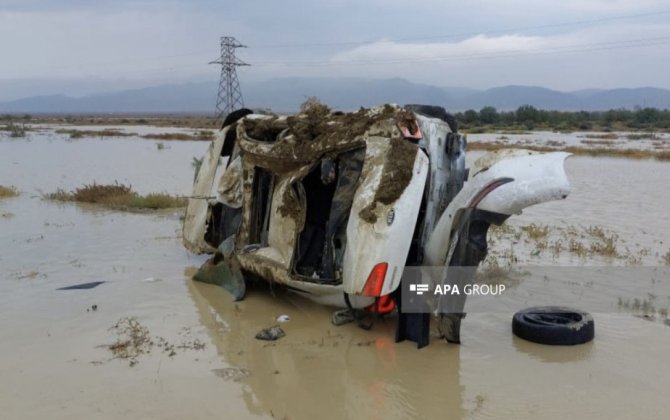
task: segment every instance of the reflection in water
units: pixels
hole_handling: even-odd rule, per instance
[[[591,356],[592,352],[592,348],[596,345],[595,340],[584,344],[572,346],[552,346],[534,343],[512,335],[512,342],[514,347],[518,352],[526,354],[532,358],[547,363],[568,363],[588,360]]]
[[[255,414],[271,412],[278,417],[286,415],[290,418],[440,418],[459,419],[464,417],[463,400],[463,387],[460,382],[460,347],[439,342],[419,351],[409,343],[395,344],[393,340],[392,322],[378,323],[372,331],[364,331],[352,325],[337,328],[330,326],[328,310],[281,291],[275,291],[275,298],[265,291],[252,291],[243,302],[234,303],[225,291],[215,286],[188,281],[188,287],[203,322],[219,353],[228,364],[252,371],[243,396],[250,411]],[[288,312],[292,321],[282,325],[288,335],[273,344],[253,339],[258,330],[273,324],[273,316]]]

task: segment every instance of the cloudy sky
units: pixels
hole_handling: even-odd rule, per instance
[[[280,0],[189,0],[124,0],[106,1],[72,0],[0,0],[0,101],[28,95],[62,93],[74,95],[171,83],[195,82],[218,79],[218,68],[206,63],[218,57],[220,35],[232,35],[248,46],[237,55],[252,66],[239,69],[241,82],[281,77],[355,77],[378,78],[401,77],[414,82],[481,89],[512,84],[543,86],[560,90],[650,86],[670,88],[670,3],[660,0],[472,0],[459,2],[446,0]]]

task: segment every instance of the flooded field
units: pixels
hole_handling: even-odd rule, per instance
[[[670,150],[670,134],[666,133],[644,132],[580,132],[562,133],[546,131],[510,133],[506,132],[477,134],[469,134],[468,139],[473,142],[508,144],[521,144],[529,146],[542,146],[559,148],[566,147],[574,147],[590,149],[625,149],[659,151],[665,151]]]
[[[115,418],[331,418],[566,419],[663,419],[668,417],[670,325],[670,218],[669,162],[573,156],[565,164],[574,191],[566,200],[534,207],[493,232],[491,254],[485,265],[518,266],[518,271],[529,270],[492,302],[473,301],[462,328],[462,345],[447,344],[433,337],[431,345],[419,351],[411,343],[394,343],[394,319],[379,320],[369,332],[351,324],[335,328],[330,322],[332,308],[320,307],[281,289],[253,288],[244,301],[234,303],[223,289],[189,280],[206,256],[191,255],[181,244],[181,212],[125,213],[95,206],[47,201],[40,195],[60,188],[70,190],[88,183],[125,183],[140,193],[161,192],[188,196],[193,178],[192,160],[205,152],[208,142],[182,141],[162,142],[133,136],[73,139],[46,125],[25,139],[0,138],[0,185],[17,187],[18,197],[0,198],[0,417],[30,419]],[[512,336],[511,315],[522,308],[544,303],[571,304],[595,314],[596,338],[592,343],[568,348],[537,345]],[[271,344],[253,338],[259,330],[273,325],[279,315],[289,315],[285,337]],[[141,134],[166,132],[166,128],[122,127],[123,131]],[[90,282],[105,282],[86,290],[56,290],[63,287]],[[536,276],[533,269],[548,266],[552,269]]]

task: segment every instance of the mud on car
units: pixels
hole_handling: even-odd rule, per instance
[[[312,103],[294,116],[257,115],[246,109],[230,114],[203,159],[195,179],[184,222],[183,235],[184,245],[193,252],[214,254],[195,277],[220,284],[240,300],[244,296],[247,279],[256,278],[279,284],[321,304],[344,308],[357,320],[361,312],[389,313],[397,307],[397,340],[408,339],[427,345],[430,314],[403,313],[401,279],[407,266],[453,266],[476,267],[487,253],[486,234],[490,224],[500,224],[529,205],[566,197],[570,188],[562,164],[568,153],[540,154],[521,149],[486,153],[468,170],[465,164],[466,138],[458,132],[456,120],[441,107],[417,105],[385,105],[350,113],[332,112],[320,103]],[[436,314],[443,337],[458,343],[464,301]],[[443,278],[428,279],[432,284],[447,281]]]

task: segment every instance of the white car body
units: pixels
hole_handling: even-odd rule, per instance
[[[540,154],[520,150],[488,153],[477,161],[467,177],[465,167],[465,138],[454,131],[446,120],[422,114],[421,109],[409,108],[420,131],[408,132],[406,109],[386,106],[358,112],[357,117],[370,118],[372,123],[349,138],[332,138],[301,143],[293,133],[296,122],[303,123],[306,117],[273,117],[249,115],[223,128],[211,145],[197,174],[184,221],[183,238],[186,248],[197,253],[212,253],[219,250],[236,259],[243,273],[286,286],[312,300],[331,306],[362,308],[398,289],[405,265],[450,265],[465,210],[476,209],[500,215],[502,220],[530,205],[566,197],[570,189],[563,167],[567,153]],[[350,203],[344,203],[343,225],[336,230],[331,222],[336,206],[333,198],[325,226],[321,220],[325,216],[309,210],[309,206],[322,205],[324,200],[310,199],[324,193],[325,188],[334,189],[333,197],[348,195],[343,173],[353,174],[355,191]],[[305,244],[315,243],[322,230],[332,249],[310,260]],[[269,141],[259,141],[247,133],[266,123],[280,132]],[[404,171],[402,191],[384,199],[383,189],[393,187],[399,169]],[[330,124],[336,132],[347,133],[346,116],[333,116]],[[226,231],[226,210],[239,226],[232,233],[218,234],[213,230]],[[382,283],[371,293],[365,286],[376,272]],[[327,185],[329,169],[333,164],[336,179]],[[356,155],[363,165],[358,174],[353,169]],[[306,261],[324,263],[310,274],[311,266]],[[239,198],[223,196],[236,188]],[[231,170],[234,159],[241,159],[241,165]],[[309,185],[320,182],[326,186],[309,189]],[[320,219],[311,223],[309,217]],[[323,272],[332,273],[324,279]]]

